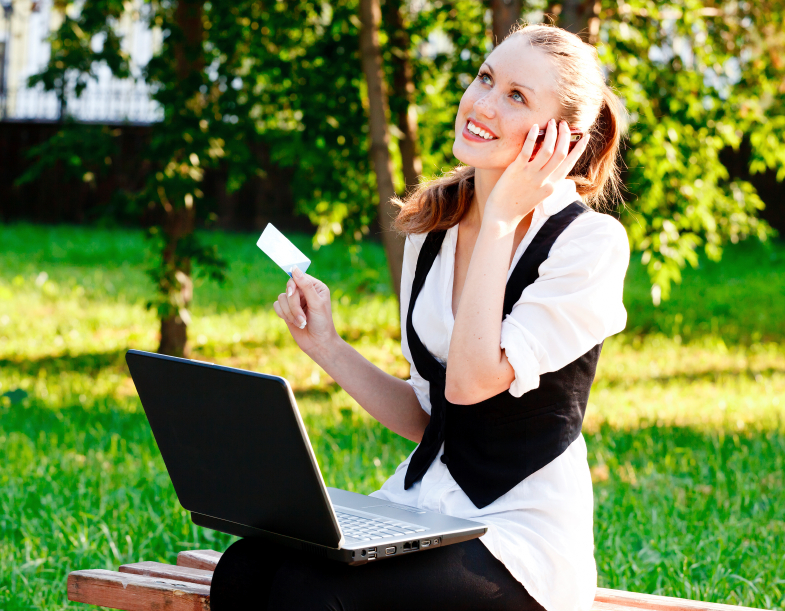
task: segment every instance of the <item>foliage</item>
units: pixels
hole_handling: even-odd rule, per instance
[[[239,141],[256,140],[267,145],[275,162],[281,166],[295,168],[291,186],[300,211],[308,214],[318,229],[315,237],[317,244],[325,244],[344,232],[350,240],[358,240],[366,233],[373,218],[373,185],[368,159],[367,126],[364,117],[363,80],[359,60],[357,0],[336,0],[328,4],[301,1],[268,5],[248,1],[234,4],[230,10],[216,3],[207,13],[210,36],[207,46],[211,66],[215,71],[215,82],[221,91],[219,102],[232,127],[233,137]],[[258,170],[258,161],[251,151],[237,151],[226,160],[230,173],[229,188],[236,189]]]
[[[660,309],[651,306],[646,269],[636,260],[629,271],[625,299],[631,330],[606,341],[584,428],[595,485],[597,560],[601,586],[785,610],[782,580],[784,538],[785,354],[781,341],[785,333],[778,299],[785,287],[785,245],[748,243],[730,246],[721,264],[701,259],[697,270],[686,269],[684,283]],[[225,549],[231,537],[193,526],[176,498],[123,361],[126,348],[155,349],[157,317],[143,306],[154,289],[146,273],[145,239],[141,231],[14,225],[0,228],[0,488],[0,607],[9,611],[33,608],[48,610],[80,607],[65,601],[64,585],[67,572],[85,567],[115,569],[119,564],[147,559],[173,563],[178,551],[189,548]],[[253,236],[211,232],[200,237],[218,246],[228,262],[226,287],[204,284],[194,300],[195,358],[286,376],[291,381],[327,484],[366,493],[378,487],[413,446],[375,423],[311,361],[298,350],[270,307],[287,277],[256,249]],[[338,243],[313,251],[308,236],[298,235],[294,242],[313,260],[312,271],[332,288],[338,332],[372,361],[394,375],[406,377],[409,370],[400,352],[397,304],[384,273],[385,256],[379,244],[366,244],[354,256]],[[693,310],[678,319],[686,299]]]
[[[67,181],[83,182],[95,185],[96,179],[106,174],[112,158],[117,155],[118,149],[115,138],[119,131],[106,126],[94,125],[79,125],[67,119],[62,128],[48,140],[29,149],[28,155],[33,160],[23,175],[18,179],[16,184],[21,185],[31,183],[45,176],[47,171],[62,163],[64,169],[63,178]]]
[[[91,79],[96,77],[94,69],[97,64],[105,64],[117,78],[126,78],[130,76],[128,56],[121,48],[121,39],[115,27],[127,8],[122,0],[91,0],[91,2],[79,3],[78,10],[75,2],[57,2],[61,22],[59,28],[50,36],[51,54],[47,65],[41,72],[30,77],[28,84],[32,87],[42,83],[46,91],[56,91],[61,105],[61,112],[65,110],[66,97],[69,90],[73,90],[78,98]]]
[[[141,14],[164,33],[163,44],[144,74],[166,112],[148,156],[160,169],[136,198],[139,208],[177,206],[196,201],[200,219],[210,218],[211,210],[200,185],[205,168],[222,166],[228,171],[227,190],[235,190],[261,170],[260,150],[265,147],[279,166],[295,168],[291,186],[299,207],[317,226],[316,243],[327,244],[338,234],[351,242],[370,232],[374,218],[373,177],[369,167],[365,91],[359,64],[357,0],[276,2],[268,5],[248,0],[231,5],[192,2],[200,7],[200,63],[184,83],[177,76],[177,45],[184,41],[175,14],[179,2],[152,0]],[[785,178],[785,150],[779,136],[785,124],[783,108],[782,18],[779,0],[744,2],[690,0],[601,2],[600,55],[613,86],[623,98],[632,120],[629,146],[624,153],[628,203],[621,213],[634,249],[643,253],[656,303],[665,298],[686,264],[696,265],[700,250],[718,260],[723,244],[754,236],[763,240],[771,230],[756,217],[763,205],[750,183],[730,178],[718,154],[748,136],[753,148],[751,171],[775,168]],[[488,9],[471,0],[435,0],[408,6],[405,22],[410,40],[423,167],[429,176],[453,164],[454,112],[464,88],[491,47]],[[121,11],[121,2],[104,0],[66,18],[52,40],[57,53],[37,80],[54,89],[68,71],[87,79],[95,62],[105,62],[120,76],[126,68],[119,41],[105,33]],[[163,296],[175,294],[165,287],[177,287],[177,261],[161,272]],[[544,0],[530,0],[525,17],[535,22],[543,19]],[[392,55],[403,52],[381,36],[389,83]],[[48,154],[39,146],[36,155],[69,155],[55,139]],[[89,40],[107,37],[101,51],[92,53]],[[206,250],[183,244],[183,258],[189,250],[198,256]],[[162,315],[173,305],[163,298]],[[391,146],[393,159],[400,163],[398,151]]]
[[[743,134],[750,136],[754,150],[751,169],[775,168],[785,177],[785,147],[772,135],[785,120],[782,84],[785,72],[777,56],[783,44],[775,34],[782,19],[779,3],[676,1],[631,0],[623,3],[603,2],[600,54],[611,72],[610,80],[626,103],[632,119],[629,149],[625,152],[627,186],[634,196],[624,214],[632,245],[641,252],[653,283],[654,302],[668,295],[670,283],[681,279],[680,267],[698,264],[696,248],[702,245],[710,258],[718,260],[723,242],[736,242],[751,234],[764,240],[770,230],[756,218],[763,205],[751,184],[731,179],[718,157],[724,147],[738,148]]]

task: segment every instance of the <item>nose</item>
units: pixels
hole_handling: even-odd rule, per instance
[[[489,91],[477,99],[474,104],[475,113],[492,120],[496,114],[495,108],[496,104],[495,96],[493,91]]]

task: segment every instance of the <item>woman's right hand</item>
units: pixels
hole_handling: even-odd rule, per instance
[[[292,271],[292,277],[287,283],[287,291],[279,295],[278,299],[273,305],[276,314],[285,321],[293,338],[301,349],[309,355],[314,351],[326,347],[337,335],[332,318],[330,295],[328,287],[322,282],[294,267]]]

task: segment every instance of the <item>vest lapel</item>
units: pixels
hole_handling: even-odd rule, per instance
[[[415,367],[422,377],[430,383],[431,419],[424,432],[423,438],[411,458],[404,480],[404,488],[408,489],[423,477],[438,454],[446,436],[448,404],[445,398],[446,370],[425,347],[413,326],[413,312],[415,303],[442,245],[446,231],[428,233],[418,258],[408,309],[406,324],[407,339]],[[569,205],[546,221],[524,252],[513,271],[506,285],[502,319],[509,314],[525,288],[534,282],[539,277],[539,267],[547,258],[554,242],[567,226],[589,208],[582,202],[578,201]],[[489,504],[488,497],[497,498],[511,489],[487,491],[487,495],[461,486],[479,508]],[[459,485],[463,478],[449,467]],[[486,402],[492,402],[499,397],[493,397]]]

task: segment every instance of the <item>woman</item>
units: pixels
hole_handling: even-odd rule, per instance
[[[233,544],[218,565],[213,582],[213,609],[238,608],[252,583],[269,597],[254,603],[260,609],[497,609],[571,611],[591,608],[596,585],[592,524],[593,498],[585,444],[580,429],[602,341],[626,326],[621,290],[630,255],[626,235],[618,221],[587,208],[618,195],[617,153],[623,126],[623,106],[604,83],[596,51],[576,36],[553,26],[522,26],[492,52],[461,100],[456,119],[454,154],[464,165],[446,176],[424,184],[402,204],[397,226],[407,235],[401,287],[402,351],[411,364],[411,379],[405,382],[382,372],[339,338],[332,323],[328,287],[298,270],[274,306],[299,346],[385,427],[421,444],[374,496],[487,523],[489,531],[483,538],[391,561],[354,568],[323,560],[292,558],[264,563],[257,547],[270,544],[245,540]],[[544,144],[532,158],[538,128],[547,125]],[[568,153],[569,127],[585,133]]]

